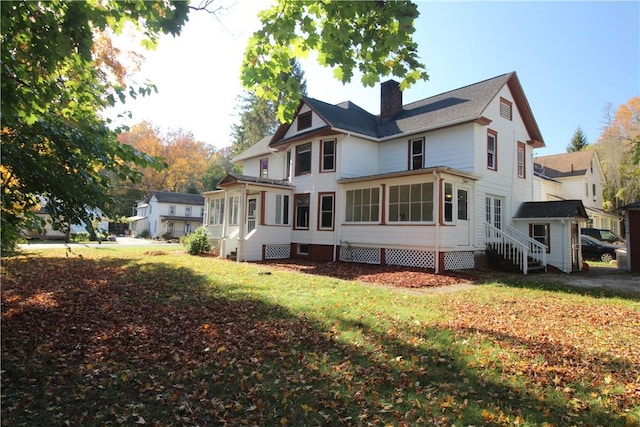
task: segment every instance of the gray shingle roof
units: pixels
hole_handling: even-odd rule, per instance
[[[271,153],[271,151],[269,148],[269,143],[274,135],[268,135],[250,147],[239,155],[233,159],[234,162],[243,160],[254,157]]]
[[[583,218],[587,220],[588,216],[581,200],[563,200],[559,201],[549,201],[527,202],[522,203],[515,215],[514,219],[544,218],[551,219]]]
[[[534,161],[534,171],[544,177],[553,178],[551,179],[572,176],[580,176],[585,175],[590,166],[594,156],[594,151],[586,150],[588,151],[582,151],[566,153],[537,157]]]
[[[148,203],[153,196],[155,196],[158,202],[165,203],[186,204],[191,205],[204,205],[204,197],[199,194],[183,193],[172,192],[164,191],[151,191],[145,201]]]

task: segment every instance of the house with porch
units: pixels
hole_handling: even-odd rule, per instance
[[[515,216],[523,203],[534,201],[533,168],[534,149],[544,147],[544,141],[516,73],[512,72],[404,105],[398,82],[390,80],[381,84],[380,114],[375,115],[349,101],[334,105],[312,98],[301,98],[295,118],[278,129],[275,134],[260,141],[235,159],[242,164],[242,174],[229,174],[220,181],[218,190],[205,193],[205,225],[221,256],[247,261],[287,258],[303,258],[329,262],[337,260],[356,262],[421,267],[436,271],[471,268],[485,262],[487,250],[507,259],[525,273],[533,268],[545,269],[556,252],[580,243],[570,229],[585,221],[579,209],[574,217],[550,218],[537,215],[524,217]],[[557,246],[549,236],[554,226],[560,227],[567,241]],[[565,265],[555,267],[567,272]]]
[[[128,218],[130,225],[131,234],[136,237],[141,236],[147,236],[153,238],[177,238],[189,234],[202,225],[205,211],[203,196],[196,194],[161,191],[150,191],[146,198],[136,203],[136,215]]]
[[[581,151],[534,157],[534,199],[539,201],[572,200],[578,199],[582,201],[589,219],[584,227],[590,227],[610,230],[619,236],[624,235],[621,231],[622,216],[604,209],[603,204],[603,191],[606,180],[597,152],[593,150]]]

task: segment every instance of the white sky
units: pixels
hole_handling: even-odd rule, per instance
[[[404,93],[404,103],[411,102],[513,71],[517,72],[547,146],[535,152],[542,155],[564,152],[576,128],[580,125],[590,142],[595,142],[603,126],[603,109],[608,102],[616,108],[640,93],[640,2],[424,2],[418,2],[421,15],[417,21],[415,37],[422,62],[427,65],[431,80],[415,85]],[[128,101],[124,108],[131,110],[134,116],[129,125],[146,120],[163,129],[181,129],[192,132],[196,139],[220,148],[229,145],[231,125],[236,121],[236,97],[242,93],[239,76],[242,58],[248,38],[260,25],[256,13],[267,6],[267,2],[251,0],[221,0],[215,4],[229,8],[219,13],[219,20],[203,12],[193,13],[179,38],[162,37],[156,51],[144,53],[147,59],[136,81],[140,82],[147,78],[157,85],[159,93],[136,101]],[[332,77],[332,71],[307,60],[301,61],[307,82],[309,96],[332,104],[350,100],[374,114],[379,113],[379,87],[363,88],[358,80],[344,86]]]

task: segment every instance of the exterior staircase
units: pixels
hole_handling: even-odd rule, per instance
[[[546,272],[547,264],[546,256],[547,250],[547,246],[513,228],[506,225],[502,230],[488,223],[485,223],[485,230],[487,253],[490,263],[496,268],[509,271],[518,271],[525,275],[535,272]]]

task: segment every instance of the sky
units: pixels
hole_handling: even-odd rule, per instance
[[[498,2],[456,1],[444,2],[419,1],[414,39],[419,46],[418,53],[430,76],[428,81],[415,84],[403,93],[403,102],[409,103],[516,70],[547,147],[536,150],[535,155],[563,153],[577,128],[581,128],[591,144],[597,140],[604,125],[604,112],[610,105],[615,109],[640,94],[640,2],[553,1],[543,2],[502,1]],[[157,87],[158,93],[128,103],[123,108],[132,111],[133,117],[127,124],[149,121],[163,130],[178,129],[193,133],[195,139],[219,148],[231,145],[231,126],[238,121],[237,98],[243,91],[240,82],[240,67],[247,40],[260,25],[256,15],[268,2],[250,0],[219,0],[215,4],[223,7],[216,17],[202,12],[192,12],[180,37],[163,36],[156,51],[144,53],[146,60],[136,80],[150,79]],[[364,88],[357,78],[345,86],[333,78],[331,69],[319,66],[311,59],[301,61],[307,83],[308,96],[334,104],[349,100],[375,115],[379,113],[379,86]]]

